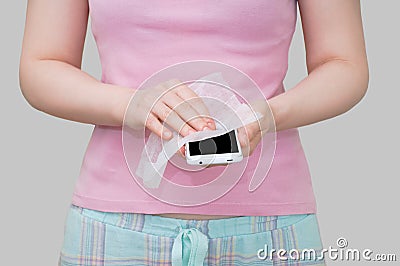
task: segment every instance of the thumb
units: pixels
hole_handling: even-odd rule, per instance
[[[185,145],[183,146],[179,149],[179,155],[183,157],[184,159],[185,157]]]
[[[238,129],[238,138],[240,143],[242,147],[244,147],[248,145],[248,140],[245,128],[243,127],[242,127]]]

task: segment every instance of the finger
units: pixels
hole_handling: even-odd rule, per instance
[[[260,135],[260,129],[259,124],[256,120],[255,122],[248,124],[247,125],[243,127],[245,132],[244,133],[246,136],[249,142],[253,141],[256,137]]]
[[[180,97],[186,101],[188,101],[191,106],[196,110],[198,114],[202,116],[207,123],[208,127],[213,130],[217,129],[216,128],[216,125],[214,120],[210,115],[209,111],[204,102],[200,97],[191,90],[190,89],[184,90],[178,93],[179,97]],[[186,94],[185,91],[189,93]]]
[[[199,131],[201,131],[206,127],[208,127],[207,122],[208,121],[201,117],[193,107],[193,106],[183,99],[178,96],[178,95],[174,93],[170,93],[163,97],[162,100],[165,104],[173,110],[185,121],[193,128]]]
[[[247,130],[246,131],[246,127],[242,127],[237,130],[238,131],[238,135],[239,143],[240,143],[243,156],[248,156],[250,152],[250,143]]]
[[[242,148],[243,147],[244,147],[248,145],[248,141],[249,137],[248,136],[247,129],[244,127],[242,127],[237,129],[238,134],[238,138]]]
[[[219,166],[226,166],[229,164],[227,163],[222,163],[220,164],[210,164],[205,167],[208,168]]]
[[[249,156],[250,152],[250,146],[246,145],[247,146],[242,147],[242,155],[245,157]]]
[[[214,119],[210,116],[209,111],[201,97],[200,97],[196,94],[195,93],[193,97],[187,95],[185,99],[185,96],[181,94],[183,93],[178,94],[177,92],[178,97],[179,97],[184,101],[188,103],[196,112],[207,124],[207,127],[213,130],[217,129],[216,128],[216,125]],[[193,91],[189,89],[189,91],[193,92],[194,93]]]
[[[250,133],[251,131],[250,135],[254,135],[252,136],[258,135],[261,131],[260,123],[257,119],[257,121],[251,123],[247,125],[249,129]]]
[[[187,157],[185,155],[185,146],[183,146],[179,149],[179,153],[183,158]]]
[[[179,81],[179,80],[174,79],[170,81],[173,86],[180,84],[173,89],[179,97],[180,97],[185,100],[190,100],[190,104],[194,107],[198,114],[199,114],[205,117],[210,128],[214,130],[215,128],[215,124],[214,120],[210,117],[209,111],[208,109],[201,98],[191,89],[186,85]]]
[[[251,156],[254,151],[259,143],[262,137],[261,132],[259,126],[257,122],[247,125],[245,128],[247,131],[248,138],[247,136],[248,141],[248,145],[246,145],[246,152],[247,156]]]
[[[172,132],[162,125],[161,123],[153,114],[149,114],[145,124],[147,128],[156,134],[156,135],[165,140],[168,140],[172,138]]]
[[[192,133],[196,132],[196,130],[190,126],[183,120],[181,118],[176,112],[168,107],[168,106],[161,102],[157,102],[154,107],[153,110],[153,114],[173,128],[174,130],[183,136],[186,136]]]

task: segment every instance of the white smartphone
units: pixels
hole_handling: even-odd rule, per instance
[[[199,165],[222,164],[227,164],[241,161],[243,158],[241,147],[239,142],[237,134],[237,130],[235,129],[225,134],[211,138],[199,141],[190,142],[186,143],[185,148],[185,152],[187,163],[191,165]]]

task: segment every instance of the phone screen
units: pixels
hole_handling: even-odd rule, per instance
[[[238,148],[234,129],[226,134],[211,138],[199,141],[189,142],[189,152],[191,156],[201,155],[214,154],[235,153],[239,152]]]

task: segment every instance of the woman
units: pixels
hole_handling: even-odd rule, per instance
[[[29,0],[20,67],[20,81],[23,94],[32,106],[46,113],[70,120],[96,125],[86,153],[66,223],[64,244],[60,255],[60,265],[171,265],[287,265],[287,259],[302,265],[324,265],[323,258],[296,259],[291,250],[315,249],[318,253],[322,248],[316,217],[316,206],[307,165],[296,128],[324,120],[346,112],[361,100],[368,88],[368,69],[360,10],[359,0],[336,0],[332,1],[304,0],[205,1],[155,0],[146,1],[106,0],[72,1]],[[276,155],[266,181],[253,194],[247,191],[248,180],[242,180],[224,196],[205,205],[185,207],[168,204],[149,196],[133,181],[125,163],[121,143],[121,128],[129,101],[141,82],[157,71],[170,65],[185,61],[198,59],[216,61],[234,66],[250,76],[264,91],[274,116],[277,135]],[[142,125],[164,139],[171,139],[171,132],[161,128],[167,112],[174,118],[166,122],[183,136],[206,128],[215,129],[215,121],[207,117],[207,110],[200,100],[183,108],[177,108],[197,95],[186,85],[165,94],[146,120],[140,115],[130,117],[130,122]],[[301,14],[307,57],[308,76],[290,90],[284,91],[282,84],[287,68],[288,49],[295,28],[297,3]],[[98,47],[103,69],[102,80],[98,81],[80,69],[89,13],[92,19],[92,28]],[[261,138],[261,130],[250,128],[245,138],[241,137],[241,146],[250,159]],[[144,91],[145,99],[159,95],[170,85],[171,80],[166,80],[155,88]],[[198,117],[193,120],[186,119],[194,112]],[[269,251],[285,249],[287,254]],[[143,103],[148,107],[153,103]]]

